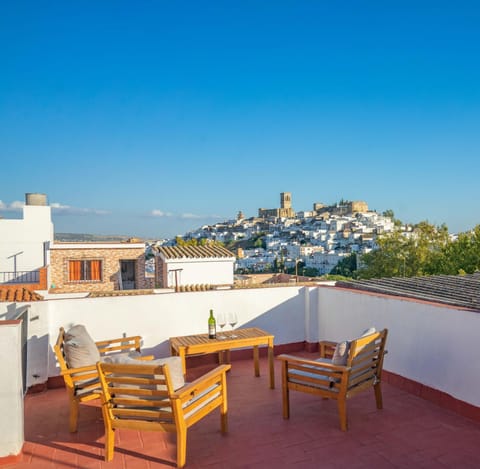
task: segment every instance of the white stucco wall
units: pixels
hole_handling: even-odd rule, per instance
[[[37,269],[44,266],[44,242],[48,242],[52,243],[54,237],[53,224],[51,220],[51,208],[48,206],[33,206],[26,205],[23,209],[23,219],[0,219],[0,272],[14,272],[14,260],[11,256],[22,251],[24,252],[16,257],[16,263],[17,271],[29,271]]]
[[[478,338],[480,334],[480,314],[443,306],[372,295],[329,287],[292,287],[226,290],[184,293],[168,293],[123,297],[56,299],[31,303],[29,327],[29,370],[27,374],[27,386],[44,382],[48,377],[58,374],[52,349],[60,326],[68,327],[75,323],[85,324],[95,340],[138,334],[143,337],[145,350],[160,356],[169,354],[168,337],[206,332],[208,312],[211,307],[215,313],[235,311],[240,319],[237,327],[258,326],[274,334],[276,345],[307,341],[313,343],[320,339],[341,340],[354,338],[370,326],[390,329],[384,369],[452,395],[456,398],[480,407],[480,362],[476,359]]]
[[[24,440],[23,403],[21,349],[21,322],[17,321],[5,322],[0,320],[0,356],[4,358],[0,362],[0,458],[19,454],[22,448]]]
[[[385,369],[451,395],[456,398],[480,407],[480,360],[476,359],[478,355],[478,337],[480,337],[480,313],[410,300],[379,296],[327,287],[322,289],[319,296],[319,321],[318,330],[320,339],[341,340],[354,338],[367,328],[374,325],[377,329],[389,328],[387,344],[388,353],[385,359]]]
[[[207,284],[216,285],[233,285],[234,281],[234,268],[235,258],[223,259],[216,258],[206,259],[202,258],[198,259],[184,259],[166,260],[168,276],[168,287],[175,287],[175,274],[174,270],[181,269],[177,274],[178,282],[178,286],[185,285]]]

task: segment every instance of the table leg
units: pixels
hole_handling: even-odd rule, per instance
[[[274,366],[274,353],[273,340],[272,342],[268,344],[268,361],[269,365],[270,381],[270,388],[273,389],[275,388]]]
[[[254,372],[256,377],[259,377],[260,375],[259,364],[259,349],[258,345],[255,345],[254,347],[253,345],[254,364]]]
[[[218,358],[219,364],[230,364],[231,362],[230,348],[226,350],[222,350],[218,352]]]
[[[185,347],[179,347],[178,350],[178,356],[180,356],[182,361],[182,366],[184,377],[186,377],[186,360]]]

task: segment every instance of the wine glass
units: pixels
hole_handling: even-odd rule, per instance
[[[217,322],[221,330],[222,333],[223,331],[223,329],[227,322],[226,316],[224,313],[221,313],[217,314]],[[218,336],[218,339],[226,339],[226,335],[222,334]]]
[[[238,336],[234,334],[233,333],[234,328],[238,321],[236,313],[229,313],[228,316],[228,322],[232,328],[232,334],[229,336],[232,338],[237,338]]]

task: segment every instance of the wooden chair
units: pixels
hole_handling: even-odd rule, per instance
[[[388,330],[384,330],[351,341],[346,365],[333,365],[331,359],[337,343],[326,341],[320,342],[320,357],[317,361],[288,355],[280,355],[276,358],[282,361],[282,384],[283,418],[288,419],[290,414],[289,391],[299,391],[317,395],[323,398],[336,399],[337,403],[340,421],[340,427],[343,432],[348,430],[346,401],[361,392],[373,387],[375,396],[377,409],[382,409],[381,377]]]
[[[69,398],[70,411],[69,424],[69,428],[70,432],[76,432],[78,425],[79,404],[85,402],[96,399],[100,397],[100,386],[95,362],[88,366],[73,368],[68,367],[64,351],[65,337],[65,330],[61,326],[59,333],[54,349],[56,356]],[[114,353],[136,352],[140,353],[140,348],[141,336],[132,336],[100,341],[95,343],[101,356],[105,356]],[[143,359],[152,359],[153,355],[152,356],[137,357]]]
[[[177,467],[184,467],[186,460],[187,429],[215,409],[220,408],[221,433],[227,433],[227,410],[226,371],[230,369],[231,365],[221,365],[192,382],[174,391],[168,365],[153,365],[111,364],[99,362],[97,366],[102,390],[102,408],[105,427],[105,461],[112,461],[114,454],[115,429],[131,429],[149,431],[174,432],[177,437]]]

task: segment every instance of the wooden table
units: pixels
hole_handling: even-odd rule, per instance
[[[182,357],[183,370],[185,374],[186,370],[186,356],[203,353],[212,353],[219,352],[220,361],[223,362],[223,352],[227,352],[228,357],[227,361],[229,361],[230,350],[238,348],[253,347],[254,365],[254,372],[256,377],[260,376],[259,363],[259,346],[264,345],[268,346],[268,358],[270,378],[270,388],[274,389],[275,385],[274,370],[274,336],[258,328],[245,328],[232,331],[217,333],[217,339],[209,339],[207,334],[202,334],[186,336],[172,337],[170,339],[171,354]],[[220,339],[218,338],[225,335],[226,339]],[[238,337],[231,338],[232,334]]]

